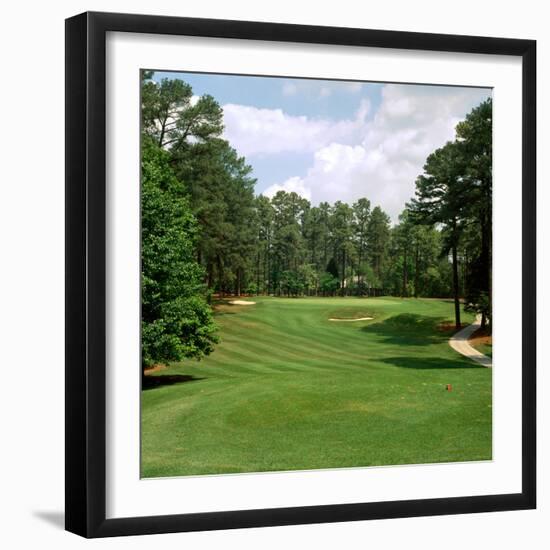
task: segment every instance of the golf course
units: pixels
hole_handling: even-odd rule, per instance
[[[143,378],[141,417],[142,427],[142,477],[157,477],[294,470],[484,460],[492,459],[492,372],[454,351],[449,345],[454,317],[452,300],[417,298],[304,297],[300,298],[254,296],[251,305],[231,304],[229,299],[215,302],[213,319],[218,328],[219,343],[211,354],[199,361],[191,358],[147,370]],[[461,323],[469,324],[475,315],[465,312]]]

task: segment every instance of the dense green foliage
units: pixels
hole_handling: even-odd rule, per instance
[[[201,357],[212,351],[212,345],[216,340],[211,310],[205,298],[207,289],[203,283],[204,272],[195,260],[194,249],[197,231],[197,223],[189,208],[188,202],[183,196],[180,182],[175,178],[169,165],[169,155],[145,139],[142,150],[142,181],[141,202],[142,224],[142,361],[145,367],[160,362],[180,360],[186,357]]]
[[[254,306],[217,305],[215,315],[221,338],[215,352],[200,362],[184,361],[147,377],[142,396],[142,475],[146,477],[325,468],[491,459],[491,371],[457,354],[448,344],[448,332],[438,330],[438,324],[452,319],[454,309],[450,300],[383,298],[288,298],[256,297]],[[372,316],[374,320],[345,323],[329,322],[330,317],[357,317]],[[446,391],[446,384],[452,384],[452,392]]]
[[[279,191],[271,200],[260,195],[256,201],[260,228],[256,248],[256,262],[249,271],[249,276],[255,283],[255,293],[296,296],[301,295],[368,295],[393,294],[404,296],[450,296],[451,291],[447,259],[441,259],[441,234],[435,227],[417,227],[403,222],[392,228],[387,214],[378,206],[371,209],[369,199],[361,198],[351,206],[338,201],[333,205],[326,203],[315,206],[296,194]]]
[[[246,276],[252,265],[257,232],[254,187],[256,180],[251,177],[251,169],[224,140],[217,138],[213,138],[203,143],[197,143],[177,153],[174,161],[176,174],[180,180],[186,183],[191,208],[198,221],[201,229],[196,246],[197,261],[205,268],[207,286],[222,292],[229,291],[240,294],[251,279]]]

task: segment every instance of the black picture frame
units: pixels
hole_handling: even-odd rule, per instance
[[[345,521],[529,509],[536,507],[536,246],[536,41],[526,40],[281,24],[89,12],[66,19],[66,530],[87,537],[99,537]],[[503,55],[520,57],[522,61],[522,279],[522,493],[478,496],[265,509],[106,519],[106,412],[106,373],[105,368],[106,334],[106,234],[105,145],[106,35],[108,31],[258,40]]]

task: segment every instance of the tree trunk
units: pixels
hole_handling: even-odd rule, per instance
[[[210,290],[212,288],[213,284],[213,267],[211,262],[209,262],[207,268],[207,286]]]
[[[415,251],[415,269],[414,290],[414,298],[418,298],[419,275],[419,246],[417,241]]]
[[[402,292],[402,297],[406,297],[407,291],[407,275],[408,277],[407,268],[407,248],[405,245],[404,249],[403,266]]]
[[[362,292],[362,286],[363,278],[361,265],[362,261],[362,252],[363,244],[361,239],[358,254],[358,261],[357,268],[358,276],[357,285],[358,294],[359,296]]]
[[[488,297],[490,310],[492,306],[491,292],[492,288],[491,273],[492,269],[491,262],[492,262],[491,255],[491,227],[488,218],[488,214],[484,213],[481,217],[481,247],[480,256],[481,258],[483,278],[480,286],[482,291],[486,292]],[[482,313],[481,326],[485,328],[487,321],[486,314]]]
[[[271,274],[270,255],[270,239],[268,235],[267,245],[265,252],[265,263],[264,280],[264,284],[268,283],[267,284],[267,294],[269,294],[271,290],[271,277],[270,272]]]
[[[167,116],[165,116],[162,122],[161,126],[161,130],[158,143],[159,148],[162,148],[163,146],[164,137],[166,129],[166,126]]]
[[[459,289],[458,266],[457,249],[456,242],[452,247],[452,254],[453,276],[453,290],[454,298],[455,320],[455,328],[458,330],[461,326],[460,312]]]
[[[257,257],[256,276],[256,293],[259,294],[260,292],[260,282],[261,262],[261,254],[259,249],[258,251]]]
[[[220,295],[223,299],[224,296],[223,277],[223,267],[222,262],[220,256],[217,257],[218,273],[219,289]]]
[[[342,251],[342,275],[341,282],[342,296],[345,296],[345,281],[346,261],[346,252],[344,248]]]

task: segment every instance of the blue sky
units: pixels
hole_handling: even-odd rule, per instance
[[[421,172],[426,156],[432,151],[454,137],[454,127],[471,109],[491,94],[488,89],[320,80],[188,73],[156,72],[153,79],[180,78],[191,85],[195,96],[211,94],[224,109],[225,137],[250,164],[257,179],[256,192],[271,196],[279,189],[298,192],[316,204],[325,200],[332,203],[338,200],[352,202],[364,196],[387,211],[394,221],[414,192],[414,180]]]

